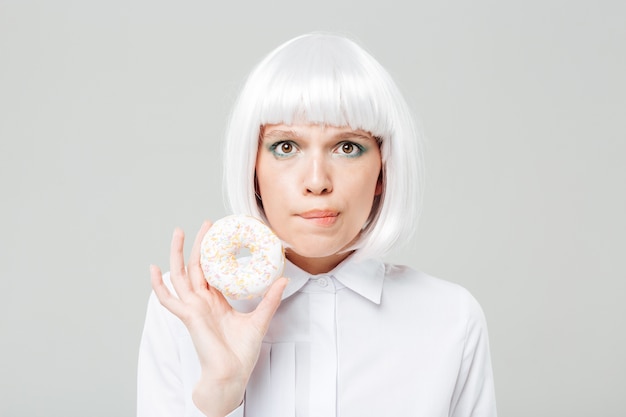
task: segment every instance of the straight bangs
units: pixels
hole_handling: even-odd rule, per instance
[[[354,129],[362,129],[377,137],[388,136],[391,130],[392,120],[389,110],[394,108],[390,105],[384,86],[380,84],[379,76],[381,68],[351,42],[343,38],[325,37],[318,39],[314,37],[298,38],[298,47],[290,48],[286,45],[269,58],[262,73],[258,74],[261,79],[254,81],[263,87],[263,93],[258,95],[258,119],[261,125],[282,123],[290,125],[300,123],[320,124],[336,126],[349,126]]]

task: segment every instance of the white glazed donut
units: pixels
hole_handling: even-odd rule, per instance
[[[282,274],[284,265],[284,251],[280,240],[264,223],[253,217],[242,215],[231,215],[216,221],[205,235],[201,243],[201,256],[200,263],[206,279],[210,285],[218,289],[227,297],[233,299],[251,298],[263,295],[271,284]],[[250,252],[250,257],[236,258],[242,248],[247,248]]]

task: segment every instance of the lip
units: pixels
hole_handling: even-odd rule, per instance
[[[335,223],[339,215],[338,211],[331,209],[314,209],[298,214],[298,216],[308,221],[317,225],[324,226],[329,226]]]

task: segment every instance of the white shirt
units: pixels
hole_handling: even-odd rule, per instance
[[[328,274],[312,276],[288,262],[284,275],[290,279],[279,308],[264,339],[259,359],[248,384],[244,404],[228,416],[263,417],[357,417],[380,416],[449,417],[496,417],[495,398],[486,324],[481,308],[472,296],[460,286],[434,278],[406,267],[388,265],[376,260],[360,262],[346,261]],[[191,392],[201,372],[194,346],[184,325],[163,307],[152,293],[150,300],[140,349],[138,373],[138,417],[203,416],[192,403]],[[232,306],[241,311],[252,311],[259,300],[232,301]]]

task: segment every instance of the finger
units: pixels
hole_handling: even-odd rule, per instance
[[[282,295],[289,281],[286,277],[281,277],[273,283],[254,312],[252,318],[264,335],[267,330],[270,322],[280,304]]]
[[[156,266],[150,265],[151,285],[157,297],[162,305],[174,314],[178,316],[181,310],[182,304],[179,299],[173,296],[163,281],[161,270]]]
[[[205,235],[210,228],[212,224],[210,221],[204,221],[197,234],[193,245],[191,254],[187,268],[190,280],[192,285],[195,289],[206,288],[207,284],[200,264],[201,246],[202,241]]]
[[[171,273],[181,275],[185,275],[185,270],[183,250],[184,244],[184,233],[181,229],[177,227],[174,231],[172,237],[170,249],[170,269]]]
[[[170,275],[171,281],[179,297],[184,300],[186,296],[191,290],[191,286],[186,273],[183,250],[184,246],[184,232],[179,228],[175,228],[172,238],[170,252]]]

